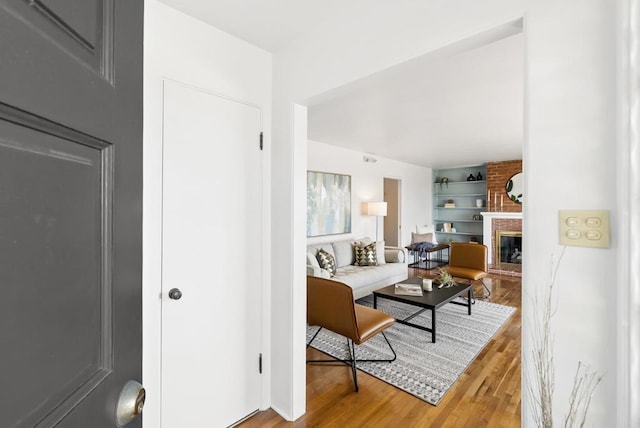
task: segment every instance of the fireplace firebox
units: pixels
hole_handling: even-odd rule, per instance
[[[498,230],[496,233],[496,248],[497,264],[503,264],[522,265],[522,231],[508,231]]]

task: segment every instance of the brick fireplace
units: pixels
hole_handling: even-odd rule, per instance
[[[522,212],[483,212],[484,243],[488,248],[488,264],[489,272],[509,275],[522,276],[521,256],[520,263],[510,263],[510,261],[500,261],[499,244],[499,235],[503,234],[520,238],[520,245],[522,238]],[[515,247],[512,243],[510,247],[512,257]],[[517,251],[522,252],[522,247],[520,246]]]
[[[522,206],[508,199],[505,192],[505,186],[508,179],[515,174],[522,171],[522,160],[517,160],[499,162],[492,162],[487,164],[487,188],[490,193],[489,212],[482,212],[483,220],[483,226],[484,244],[488,247],[489,253],[488,260],[489,272],[517,276],[522,276],[522,255],[514,254],[516,248],[519,253],[522,251]],[[499,236],[504,236],[508,238],[502,246],[500,245]],[[500,260],[500,249],[504,250],[503,257],[508,260]],[[509,249],[504,249],[505,244]]]

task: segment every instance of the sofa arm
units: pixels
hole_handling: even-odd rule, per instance
[[[385,261],[388,263],[408,263],[408,254],[406,249],[404,248],[385,246]]]
[[[326,270],[319,267],[315,267],[310,265],[307,265],[307,275],[328,279],[332,278],[330,272]]]

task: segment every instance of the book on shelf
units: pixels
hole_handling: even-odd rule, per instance
[[[399,283],[395,285],[395,294],[399,295],[418,296],[423,296],[422,285],[418,284]]]
[[[455,203],[445,203],[444,206],[444,208],[454,208],[456,207]]]

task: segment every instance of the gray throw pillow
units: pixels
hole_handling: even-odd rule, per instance
[[[354,245],[354,254],[355,258],[354,265],[357,266],[374,266],[378,265],[376,251],[376,243],[374,242],[366,246],[358,245]]]
[[[323,249],[319,249],[316,258],[321,268],[327,270],[333,277],[336,273],[336,262],[334,256]]]

